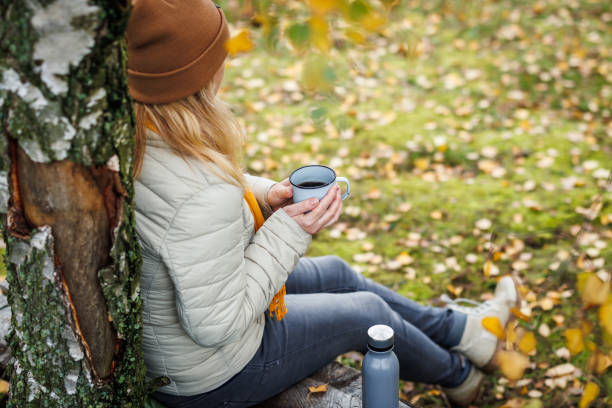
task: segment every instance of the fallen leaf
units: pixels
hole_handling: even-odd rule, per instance
[[[521,351],[525,354],[528,354],[535,350],[537,343],[535,336],[532,332],[526,332],[523,336],[519,342],[518,346]]]
[[[487,316],[482,319],[482,326],[488,331],[495,335],[499,340],[503,339],[504,335],[504,329],[498,317],[492,316]]]
[[[581,398],[579,404],[579,408],[586,408],[596,399],[599,394],[599,386],[592,382],[588,382],[585,387]]]
[[[588,277],[587,277],[581,292],[581,296],[584,303],[588,305],[600,305],[604,303],[608,297],[610,290],[610,281],[604,282],[595,274],[593,273],[588,273]]]
[[[601,324],[605,329],[609,335],[612,335],[612,299],[609,298],[599,309],[599,317]]]
[[[499,268],[491,261],[486,261],[483,266],[483,272],[485,277],[495,276],[499,275]]]
[[[551,333],[550,327],[545,323],[544,323],[540,325],[538,329],[538,333],[543,337],[549,337]]]
[[[7,394],[9,391],[9,384],[8,382],[4,380],[0,380],[0,394]]]
[[[500,368],[505,377],[511,380],[516,380],[520,379],[523,375],[524,371],[529,365],[529,358],[522,354],[518,352],[514,351],[508,351],[502,350],[498,352],[497,358]]]
[[[580,353],[584,348],[584,344],[583,337],[581,329],[577,328],[571,329],[566,329],[564,333],[566,340],[567,347],[572,355]]]
[[[516,307],[511,307],[511,311],[514,316],[524,321],[529,321],[530,319],[530,317],[525,314],[519,309]],[[543,336],[546,337],[548,336]]]
[[[546,371],[545,376],[550,377],[560,377],[567,376],[573,373],[576,369],[572,364],[568,363],[564,363],[553,367],[549,369]]]
[[[308,387],[309,391],[309,393],[319,393],[326,392],[328,387],[327,383],[316,386],[310,386]]]
[[[441,211],[437,210],[435,210],[430,213],[430,217],[435,220],[439,220],[442,219],[443,215]]]

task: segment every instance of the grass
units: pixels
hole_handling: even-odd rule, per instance
[[[339,40],[323,61],[333,67],[336,79],[330,84],[317,77],[327,91],[315,92],[302,87],[304,62],[316,57],[313,50],[296,55],[283,43],[275,50],[260,49],[230,60],[222,90],[223,97],[231,103],[248,130],[245,165],[250,173],[281,180],[300,165],[314,163],[330,164],[353,183],[340,223],[316,235],[307,255],[336,254],[372,278],[417,301],[433,304],[441,294],[482,299],[493,292],[496,276],[485,276],[483,265],[493,258],[500,275],[512,273],[522,278],[531,318],[518,324],[521,330],[535,332],[538,348],[529,356],[532,363],[519,383],[508,382],[500,373],[489,377],[479,406],[576,407],[583,386],[590,380],[600,387],[599,397],[590,406],[610,406],[612,391],[611,368],[598,373],[588,363],[593,347],[612,357],[610,337],[598,323],[597,307],[586,308],[576,288],[576,275],[585,271],[609,273],[612,260],[610,221],[612,217],[611,187],[604,174],[610,167],[612,152],[612,64],[609,51],[612,46],[611,3],[582,0],[472,2],[412,1],[395,9],[383,34],[369,34],[369,42],[361,46]],[[434,386],[403,384],[402,397],[424,407],[441,407],[446,403]],[[584,327],[586,321],[594,326],[584,334],[588,347],[568,359],[559,356],[559,350],[567,346],[564,333],[567,328]],[[565,388],[552,388],[545,382],[546,369],[567,362],[582,370]],[[400,52],[404,39],[418,45],[419,56]],[[291,6],[296,19],[306,18],[299,1]],[[413,261],[398,266],[392,262],[405,252]],[[585,210],[599,204],[594,217],[585,217]],[[548,337],[540,334],[543,323],[551,329]],[[357,361],[344,356],[342,362],[358,367]],[[490,227],[477,228],[483,219],[490,220]],[[545,299],[554,300],[551,308],[542,306]]]

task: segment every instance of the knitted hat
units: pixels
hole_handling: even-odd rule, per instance
[[[210,0],[133,0],[133,9],[128,22],[127,33],[128,57],[128,84],[130,93],[134,100],[146,103],[167,103],[179,100],[200,90],[211,80],[224,61],[227,54],[225,44],[229,37],[229,33],[225,17],[221,9]]]

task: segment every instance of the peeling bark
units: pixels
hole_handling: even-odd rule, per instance
[[[66,160],[52,163],[36,163],[29,159],[22,149],[18,148],[16,161],[18,174],[18,185],[26,219],[31,226],[39,227],[47,225],[51,226],[55,240],[55,253],[68,289],[76,314],[74,318],[78,325],[90,352],[97,377],[106,379],[110,374],[115,345],[115,335],[108,318],[107,309],[97,276],[97,271],[110,263],[109,252],[111,244],[110,222],[105,206],[105,199],[91,171],[83,165]]]

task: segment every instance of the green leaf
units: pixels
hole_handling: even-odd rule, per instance
[[[298,48],[302,48],[306,45],[310,38],[310,28],[308,24],[303,23],[299,23],[293,25],[288,28],[286,32],[289,39],[294,47]]]
[[[354,20],[359,20],[366,16],[370,11],[370,7],[368,3],[362,0],[356,0],[350,4],[349,9],[349,17]]]

